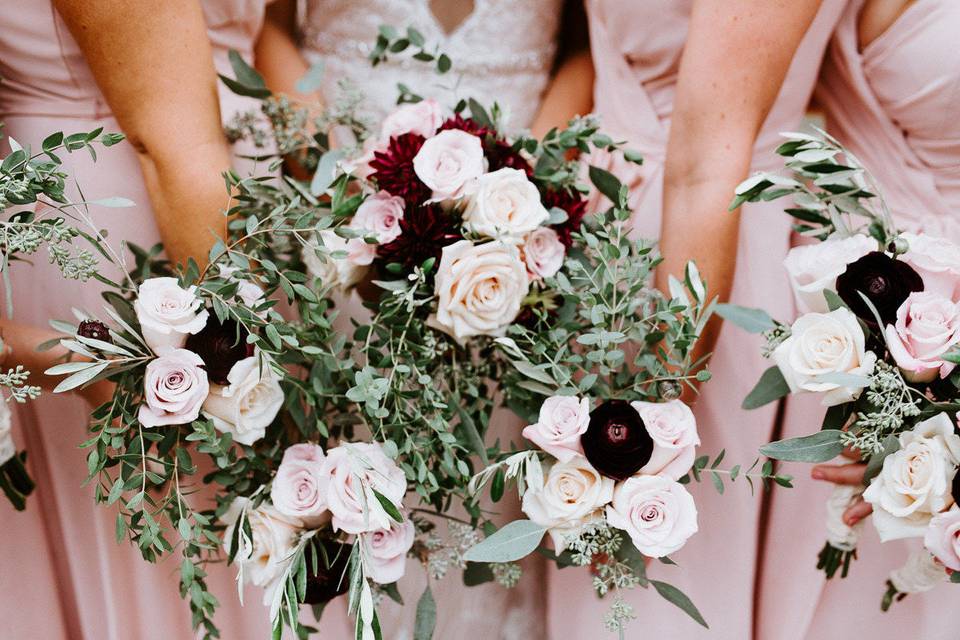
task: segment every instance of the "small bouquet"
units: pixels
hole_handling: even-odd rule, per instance
[[[866,488],[837,487],[828,507],[829,538],[817,565],[831,578],[839,570],[845,577],[855,556],[859,525],[851,530],[840,518],[845,508],[860,495],[873,506],[873,522],[882,540],[922,537],[927,550],[919,550],[902,569],[892,573],[883,602],[884,611],[896,596],[928,590],[948,578],[944,569],[960,570],[956,549],[960,519],[955,482],[960,450],[955,418],[960,398],[960,372],[954,370],[960,359],[960,247],[945,238],[896,230],[877,185],[855,157],[826,135],[787,134],[788,141],[779,148],[794,176],[760,173],[739,186],[732,208],[745,201],[768,200],[793,194],[796,205],[786,211],[797,219],[796,231],[820,242],[793,247],[784,261],[802,315],[789,324],[774,320],[761,310],[722,305],[718,314],[766,338],[765,352],[774,362],[743,404],[751,409],[789,394],[818,393],[826,410],[821,430],[811,435],[772,443],[760,450],[771,458],[815,463],[830,460],[849,447],[866,465]]]
[[[58,132],[44,138],[39,154],[8,137],[11,153],[0,160],[0,240],[0,266],[6,290],[5,311],[7,318],[14,316],[11,283],[7,272],[11,261],[27,260],[45,247],[49,262],[56,265],[64,277],[84,282],[97,275],[97,259],[91,249],[74,247],[73,239],[99,237],[99,231],[86,210],[89,205],[112,206],[129,206],[129,202],[122,198],[109,198],[92,202],[73,202],[66,193],[70,177],[63,169],[60,154],[87,150],[96,161],[96,145],[109,147],[123,140],[121,134],[105,133],[100,129],[68,135]],[[17,451],[11,432],[11,412],[6,402],[23,403],[40,396],[41,388],[28,383],[30,373],[20,364],[0,372],[0,387],[7,391],[0,394],[0,488],[17,510],[26,509],[26,497],[33,491],[34,484],[25,467],[26,451]],[[6,348],[0,338],[0,362],[6,354]]]
[[[532,311],[496,341],[511,365],[502,380],[502,390],[512,408],[531,422],[521,433],[536,448],[496,454],[498,460],[476,475],[470,486],[475,495],[488,483],[493,501],[501,499],[506,482],[515,481],[527,518],[504,526],[468,552],[465,559],[493,567],[513,562],[538,549],[546,532],[553,543],[553,552],[539,548],[561,566],[590,566],[597,595],[617,593],[605,624],[623,636],[625,623],[635,615],[618,592],[622,589],[651,586],[705,627],[706,623],[692,602],[672,584],[646,578],[645,559],[657,558],[666,563],[698,529],[696,504],[684,484],[708,474],[722,493],[724,476],[789,483],[788,477],[775,475],[768,463],[760,471],[720,468],[722,453],[714,460],[695,454],[700,441],[693,412],[680,398],[682,390],[710,380],[709,372],[693,356],[693,348],[714,308],[694,263],[687,264],[685,281],[671,280],[669,297],[648,285],[659,258],[652,243],[629,238],[627,191],[614,176],[594,166],[588,172],[595,187],[614,203],[611,209],[588,218],[572,235],[572,247],[561,269],[534,284]]]

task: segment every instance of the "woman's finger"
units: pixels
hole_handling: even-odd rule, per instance
[[[861,496],[844,511],[843,520],[848,526],[852,526],[865,518],[871,514],[873,509],[872,505],[864,501]]]
[[[860,461],[861,457],[859,449],[855,449],[851,447],[846,447],[842,452],[842,456],[848,459],[856,461]]]
[[[818,465],[814,466],[811,472],[812,479],[827,481],[837,484],[852,485],[857,486],[863,484],[866,464],[849,464],[847,465]]]

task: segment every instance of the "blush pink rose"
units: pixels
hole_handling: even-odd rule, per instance
[[[931,520],[924,537],[924,546],[946,567],[955,571],[960,571],[960,509],[955,506],[949,510],[934,516]]]
[[[640,473],[650,475],[662,475],[677,481],[690,470],[695,458],[696,446],[700,444],[696,421],[692,411],[685,403],[679,400],[659,403],[636,401],[630,403],[640,415],[649,434],[654,442],[654,448],[649,462],[640,469]]]
[[[954,368],[954,364],[944,360],[943,356],[960,342],[960,305],[934,292],[913,292],[898,309],[896,324],[886,326],[885,334],[891,355],[908,380],[916,382],[929,382],[937,377],[946,378]]]
[[[273,481],[271,491],[271,501],[276,509],[283,515],[302,519],[307,526],[314,527],[322,524],[327,514],[323,468],[325,457],[321,447],[311,443],[303,443],[290,446],[286,449]]]
[[[415,157],[413,163],[415,173],[420,180],[433,191],[433,199],[442,200],[460,198],[464,193],[465,187],[484,173],[484,156],[480,138],[460,130],[445,130],[426,140]]]
[[[384,453],[379,445],[374,443],[344,443],[328,451],[323,470],[327,506],[331,513],[333,528],[351,534],[365,533],[389,528],[393,521],[381,504],[374,491],[381,494],[399,508],[406,491],[406,478],[404,472]]]
[[[361,230],[376,236],[377,243],[382,244],[391,242],[401,234],[400,222],[403,218],[404,212],[404,200],[397,196],[392,196],[388,193],[381,191],[369,197],[360,205],[350,223],[349,227],[356,230]]]
[[[144,404],[139,408],[138,419],[143,426],[150,428],[163,425],[174,425],[187,424],[199,418],[201,408],[209,392],[209,384],[203,361],[197,354],[185,349],[160,348],[161,355],[147,364],[144,380]]]
[[[575,456],[583,454],[580,437],[588,428],[590,419],[590,407],[587,398],[579,399],[573,396],[552,396],[544,401],[540,409],[537,423],[523,428],[522,435],[543,450],[562,462],[566,462]]]
[[[638,550],[645,556],[658,558],[669,555],[683,547],[688,539],[698,530],[696,506],[690,493],[679,483],[663,476],[636,475],[617,485],[611,504],[607,508],[607,518],[610,525],[626,532]]]
[[[902,233],[901,238],[907,241],[909,249],[900,259],[913,267],[922,278],[924,283],[924,291],[938,293],[955,301],[960,293],[960,247],[945,238],[930,236],[924,234]]]
[[[381,125],[380,137],[384,141],[389,141],[390,138],[409,133],[417,134],[426,138],[432,137],[443,123],[443,112],[438,102],[432,98],[428,98],[416,103],[410,103],[402,105],[385,117]]]
[[[540,227],[527,236],[522,249],[524,259],[529,272],[536,278],[549,278],[556,274],[562,266],[566,251],[565,245],[561,242],[556,231],[548,227]]]
[[[413,523],[407,518],[403,523],[392,522],[389,528],[361,534],[362,550],[367,577],[380,584],[388,584],[396,582],[404,575],[406,566],[406,555],[413,545],[415,536],[415,529]]]

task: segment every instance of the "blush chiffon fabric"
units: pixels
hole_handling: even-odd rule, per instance
[[[5,499],[0,502],[0,594],[0,637],[47,640],[182,639],[194,637],[188,604],[178,596],[179,558],[175,552],[155,565],[146,563],[132,544],[114,541],[115,509],[94,504],[93,485],[82,486],[86,476],[86,452],[77,447],[86,437],[87,404],[79,398],[46,393],[39,400],[14,408],[14,435],[19,446],[28,450],[28,466],[38,485],[25,512],[15,512]],[[78,47],[49,0],[25,3],[1,0],[0,11],[0,116],[5,134],[37,150],[45,136],[57,131],[72,133],[103,127],[105,131],[120,131],[94,81]],[[62,155],[66,168],[88,201],[117,195],[136,202],[133,208],[91,207],[91,215],[108,234],[108,243],[119,249],[121,239],[148,248],[160,239],[133,147],[124,143],[99,152],[96,164],[86,152]],[[15,321],[45,326],[49,318],[72,319],[72,307],[100,313],[103,302],[93,281],[82,284],[65,280],[41,252],[32,265],[18,262],[11,267]],[[262,0],[205,1],[204,12],[219,72],[230,74],[227,51],[234,48],[250,61],[265,9]],[[268,610],[261,605],[259,588],[247,588],[244,607],[239,606],[234,568],[221,563],[207,566],[209,585],[221,603],[216,619],[224,638],[269,638]],[[257,105],[220,87],[223,122]],[[343,627],[342,636],[347,638],[350,628],[340,612],[329,612],[324,624]],[[242,174],[267,170],[235,157],[235,168]],[[234,147],[235,156],[248,155],[256,150],[241,144]],[[75,186],[68,191],[75,201],[81,197]]]
[[[662,212],[663,168],[679,62],[687,34],[691,0],[587,0],[595,72],[594,107],[604,129],[645,156],[640,167],[609,156],[594,158],[630,187],[636,233],[644,237],[659,238]],[[753,638],[754,621],[761,613],[753,602],[762,542],[761,497],[739,480],[718,497],[711,483],[688,485],[696,500],[701,530],[673,558],[681,568],[654,562],[649,566],[650,577],[676,585],[692,599],[711,627],[705,630],[650,589],[633,589],[621,594],[639,616],[626,627],[628,637],[685,639],[742,640]],[[704,386],[694,408],[702,441],[701,451],[715,454],[725,449],[725,465],[753,463],[759,447],[773,437],[777,415],[776,404],[747,412],[739,406],[769,364],[760,354],[760,338],[727,324],[722,330],[710,366],[715,378]],[[732,303],[768,309],[774,317],[789,317],[794,312],[789,285],[782,263],[791,241],[790,220],[782,213],[783,203],[746,204],[742,210]],[[777,132],[799,128],[811,95],[827,43],[845,2],[824,2],[794,58],[782,88],[762,128],[754,150],[752,170],[773,170],[782,166],[774,151],[780,140]],[[551,569],[548,585],[548,629],[553,639],[600,637],[611,598],[592,598],[589,572],[580,568]],[[818,406],[803,410],[810,423],[819,425]],[[774,634],[763,639],[780,640]]]

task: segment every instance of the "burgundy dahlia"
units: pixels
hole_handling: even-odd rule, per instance
[[[433,257],[439,260],[443,248],[463,238],[460,232],[460,220],[454,215],[445,211],[436,205],[426,205],[412,209],[408,209],[399,223],[402,232],[394,241],[378,246],[378,257],[386,263],[401,263],[407,271]]]
[[[901,305],[912,292],[923,291],[924,285],[922,278],[911,266],[904,262],[893,258],[882,252],[872,252],[847,266],[845,272],[837,278],[837,291],[840,297],[858,317],[871,325],[876,325],[875,316],[859,293],[863,293],[875,307],[884,325],[896,322],[897,311]]]
[[[254,354],[254,346],[246,341],[248,333],[244,327],[230,318],[221,323],[215,314],[210,314],[204,328],[196,334],[187,336],[185,348],[195,353],[203,360],[209,381],[221,385],[228,385],[228,375],[234,364]]]
[[[101,341],[111,343],[112,341],[110,337],[108,327],[102,322],[94,320],[84,320],[78,325],[77,335],[87,338]]]
[[[310,569],[312,563],[308,561],[308,573],[304,603],[313,605],[325,603],[343,594],[348,590],[349,582],[349,577],[346,572],[351,550],[349,546],[335,541],[324,540],[318,543],[323,547],[323,553],[318,552],[317,572],[315,575]]]
[[[655,445],[640,415],[630,403],[622,400],[608,400],[591,412],[588,429],[581,437],[581,443],[586,458],[595,469],[603,475],[618,480],[624,480],[632,476],[649,462]]]
[[[542,194],[542,202],[548,210],[554,207],[564,210],[567,214],[567,221],[552,227],[557,233],[564,245],[569,248],[572,244],[572,233],[579,230],[586,211],[587,202],[574,189],[566,188],[557,190],[553,189],[547,189]]]
[[[424,137],[416,134],[408,133],[391,138],[386,151],[376,151],[370,165],[373,170],[371,178],[376,180],[378,187],[392,195],[401,197],[410,206],[417,206],[431,197],[432,191],[416,175],[412,162],[425,141]]]

